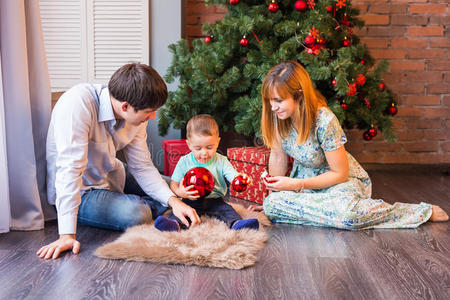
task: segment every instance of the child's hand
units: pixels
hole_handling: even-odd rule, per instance
[[[184,187],[184,177],[181,182],[179,184],[178,192],[178,196],[192,200],[196,200],[200,197],[197,190],[194,189],[194,185],[191,185],[187,187]]]

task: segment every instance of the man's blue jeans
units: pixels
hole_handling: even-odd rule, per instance
[[[140,224],[152,222],[150,221],[165,212],[167,208],[145,194],[125,166],[126,172],[126,182],[123,194],[103,189],[93,189],[88,191],[83,194],[78,214],[78,223],[107,229],[120,230],[124,230],[129,227]]]

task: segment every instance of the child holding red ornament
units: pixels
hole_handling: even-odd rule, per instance
[[[228,204],[223,199],[227,192],[227,187],[226,180],[236,185],[236,189],[244,189],[245,185],[250,183],[250,178],[245,174],[239,174],[233,167],[226,157],[216,153],[220,140],[217,122],[209,115],[204,114],[195,116],[188,121],[187,128],[187,144],[191,152],[180,159],[171,178],[170,187],[175,194],[183,199],[182,201],[196,210],[199,216],[206,215],[220,219],[224,222],[232,229],[259,229],[259,223],[257,219],[242,219],[236,211]],[[214,187],[210,193],[203,195],[199,195],[199,191],[195,189],[195,185],[189,185],[184,183],[185,173],[205,172],[201,174],[193,174],[208,179],[211,173],[214,179]],[[155,223],[155,227],[162,231],[177,231],[181,229],[187,229],[185,225],[172,214],[168,217],[161,216],[156,219]],[[237,183],[238,180],[244,183],[242,184]]]

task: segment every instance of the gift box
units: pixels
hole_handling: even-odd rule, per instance
[[[162,140],[162,147],[164,151],[164,175],[171,176],[180,158],[190,152],[185,139],[179,139],[175,140]]]
[[[270,149],[263,147],[241,147],[239,148],[229,148],[227,151],[227,155],[229,160],[235,169],[240,173],[244,173],[252,178],[252,184],[249,185],[246,191],[239,193],[230,188],[230,196],[258,203],[262,204],[265,198],[269,194],[261,178],[261,173],[268,169],[268,165],[270,153]]]

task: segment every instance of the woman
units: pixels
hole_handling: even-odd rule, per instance
[[[265,181],[267,188],[273,192],[264,201],[263,208],[266,215],[274,222],[332,227],[344,229],[393,228],[414,228],[427,221],[447,221],[449,216],[439,207],[425,203],[417,204],[396,203],[391,205],[381,200],[371,199],[371,182],[367,173],[351,155],[344,148],[347,139],[336,117],[327,106],[325,99],[314,87],[306,70],[298,62],[282,62],[271,69],[264,81],[262,87],[263,112],[261,122],[264,142],[271,150],[269,162],[269,172],[272,177],[268,177]],[[294,164],[290,177],[285,177],[287,169],[288,156],[294,157]]]

